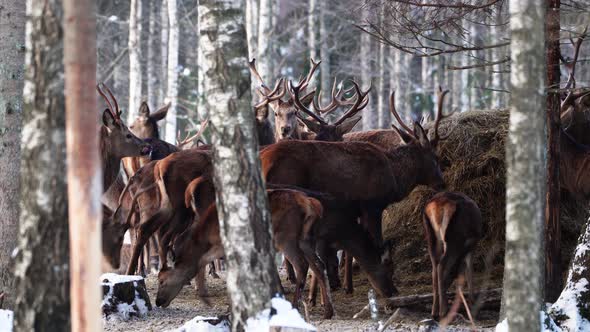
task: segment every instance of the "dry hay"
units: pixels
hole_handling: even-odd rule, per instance
[[[503,268],[505,225],[505,143],[508,127],[508,110],[496,110],[494,111],[474,111],[457,114],[443,121],[440,126],[441,137],[452,131],[448,139],[440,143],[438,153],[448,190],[463,192],[476,201],[481,210],[485,226],[485,236],[476,250],[475,259],[476,282],[484,277],[482,271],[486,270],[484,262],[487,256],[493,255],[493,265],[490,269],[491,286],[500,287]],[[396,281],[404,293],[414,293],[429,290],[431,279],[431,266],[423,233],[421,212],[426,201],[436,193],[427,187],[421,186],[413,191],[407,199],[392,205],[385,211],[383,219],[383,233],[385,239],[393,240]],[[562,227],[562,259],[564,270],[567,270],[567,265],[583,223],[586,219],[586,204],[573,200],[566,195],[562,195],[561,223]]]

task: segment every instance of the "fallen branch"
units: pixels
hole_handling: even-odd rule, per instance
[[[431,304],[433,296],[432,293],[426,294],[403,296],[393,297],[386,300],[386,306],[389,308],[396,308]],[[502,291],[501,287],[500,288],[492,289],[475,292],[475,296],[483,298],[483,306],[490,308],[494,308],[499,307],[501,299]],[[456,295],[455,292],[449,292],[447,296],[449,300],[454,299]]]

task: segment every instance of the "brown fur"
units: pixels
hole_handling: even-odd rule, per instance
[[[464,194],[456,192],[440,192],[431,198],[426,204],[423,211],[423,224],[425,236],[427,241],[432,265],[432,276],[433,298],[432,316],[435,318],[444,317],[447,310],[447,299],[446,294],[449,287],[453,281],[461,271],[461,266],[465,260],[465,266],[462,272],[466,273],[469,295],[473,298],[471,254],[479,240],[483,237],[483,224],[480,211],[476,203]]]

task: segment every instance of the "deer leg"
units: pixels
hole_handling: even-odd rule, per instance
[[[213,279],[218,279],[220,278],[218,274],[216,272],[216,266],[215,262],[218,260],[215,260],[209,263],[209,275],[211,275]]]
[[[316,249],[320,259],[324,262],[326,266],[329,283],[332,291],[338,290],[342,285],[339,276],[339,264],[337,255],[337,251],[331,247],[327,241],[318,241],[316,244]]]
[[[324,314],[323,319],[331,319],[334,314],[334,310],[330,295],[329,290],[326,283],[327,279],[326,269],[324,264],[319,258],[314,250],[312,246],[307,243],[302,243],[301,248],[304,253],[307,262],[313,273],[314,278],[318,280],[324,301]]]
[[[296,276],[293,267],[291,263],[288,259],[285,259],[283,263],[283,265],[287,272],[287,280],[291,282],[292,284],[296,284]]]
[[[436,320],[440,319],[439,318],[439,294],[438,271],[437,264],[434,259],[431,258],[432,268],[432,283],[433,303],[431,313],[432,318]]]
[[[200,268],[195,278],[195,288],[197,289],[197,293],[199,297],[207,297],[209,296],[208,291],[206,284],[206,276],[205,272],[206,270],[206,266],[202,266],[204,267]]]
[[[145,253],[145,244],[144,247],[140,249],[140,253],[138,262],[139,266],[139,274],[143,277],[145,278],[146,274],[145,273],[145,263],[144,259]],[[146,245],[148,242],[150,241],[146,241]]]
[[[150,257],[151,265],[150,263],[152,270],[153,268],[155,272],[158,270],[161,263],[159,262],[159,258],[157,250],[159,246],[156,236],[152,236],[150,239],[151,243],[151,249],[149,253]]]
[[[438,266],[438,281],[439,295],[440,309],[439,311],[440,317],[444,317],[446,315],[447,307],[447,296],[446,298],[447,291],[456,275],[457,267],[458,259],[459,257],[447,248],[447,252],[443,256]]]
[[[353,257],[349,252],[345,252],[345,256],[344,277],[344,286],[346,294],[352,294],[353,292],[353,284],[352,277],[353,271],[352,265],[353,261]]]
[[[303,252],[299,248],[294,245],[291,245],[284,247],[283,253],[289,261],[293,264],[293,268],[295,269],[296,279],[296,289],[294,295],[292,299],[292,304],[294,308],[298,309],[299,300],[305,284],[307,273],[308,268],[306,260]]]
[[[133,246],[132,256],[130,260],[129,265],[127,269],[126,274],[130,275],[135,273],[140,252],[144,245],[149,239],[161,225],[166,219],[167,211],[160,211],[148,219],[145,223],[140,223],[137,233],[136,240]]]
[[[473,285],[473,268],[472,253],[467,253],[464,260],[465,264],[464,272],[467,285],[467,289],[469,294],[469,299],[472,304],[476,301],[475,300]]]

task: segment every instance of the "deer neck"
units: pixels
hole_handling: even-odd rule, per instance
[[[392,174],[396,182],[396,191],[394,194],[396,200],[400,200],[407,196],[419,183],[419,181],[424,172],[421,166],[420,153],[419,149],[414,146],[406,145],[408,146],[402,146],[389,152],[388,156],[391,162]]]
[[[102,126],[100,134],[100,147],[101,159],[103,174],[103,191],[106,191],[115,180],[116,179],[120,169],[121,158],[115,156],[109,143],[108,142],[108,132],[106,127]]]

